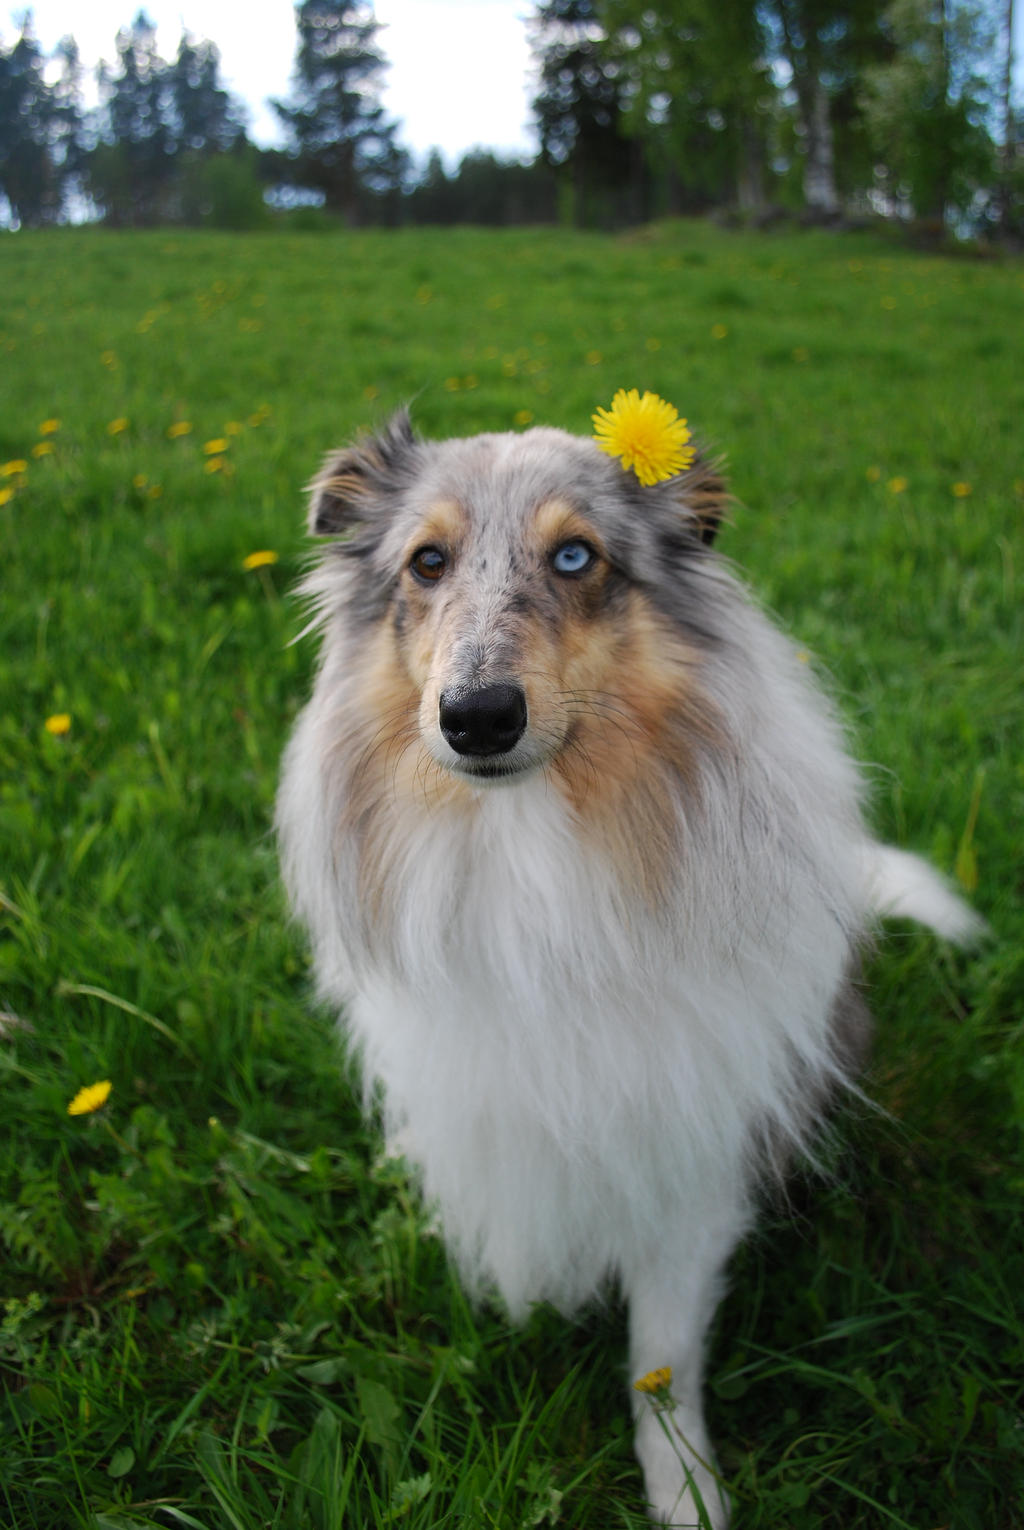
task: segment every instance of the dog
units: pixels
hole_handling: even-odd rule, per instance
[[[703,450],[664,482],[644,483],[590,440],[548,428],[435,442],[419,439],[404,411],[381,430],[330,456],[311,488],[311,529],[324,551],[303,586],[322,649],[314,688],[286,751],[276,813],[283,872],[292,907],[310,935],[319,995],[338,1008],[389,1131],[418,1172],[464,1280],[475,1293],[497,1292],[515,1320],[544,1300],[570,1315],[615,1281],[629,1306],[631,1372],[659,1405],[633,1389],[637,1449],[652,1518],[675,1525],[726,1526],[730,1508],[715,1467],[702,1409],[703,1350],[730,1254],[751,1225],[760,1191],[811,1146],[831,1099],[855,1080],[871,1027],[857,981],[858,953],[883,914],[914,917],[954,941],[977,934],[977,919],[924,861],[873,841],[864,823],[862,782],[832,710],[791,642],[768,620],[713,545],[729,499],[721,471]]]

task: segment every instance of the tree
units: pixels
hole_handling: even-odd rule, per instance
[[[30,226],[53,222],[59,217],[63,199],[63,179],[58,148],[62,135],[57,96],[44,77],[45,59],[33,34],[30,17],[26,16],[18,39],[9,51],[0,50],[0,190],[9,204],[11,215],[18,223]]]
[[[223,85],[220,76],[220,53],[216,45],[208,41],[195,41],[188,32],[183,32],[175,61],[167,70],[166,79],[168,90],[167,104],[170,110],[175,151],[203,154],[226,153],[244,133],[243,111]]]
[[[620,64],[611,54],[595,0],[548,0],[538,6],[532,25],[532,45],[540,63],[540,90],[533,102],[540,140],[542,162],[561,174],[567,193],[569,218],[581,225],[627,220],[638,221],[647,213],[647,179],[642,142],[626,132],[625,78]]]
[[[986,128],[992,39],[983,10],[969,0],[893,0],[883,18],[893,47],[890,61],[866,71],[863,90],[864,107],[895,198],[908,200],[917,216],[942,225],[952,210],[967,212],[981,188],[993,183],[994,149]]]
[[[864,154],[866,131],[862,114],[861,83],[864,69],[879,61],[888,48],[879,20],[882,0],[766,0],[764,15],[774,35],[774,48],[788,68],[797,107],[797,125],[804,158],[803,190],[806,205],[813,213],[829,217],[839,211],[842,192],[850,192],[870,171]]]
[[[289,135],[298,183],[323,193],[327,206],[351,222],[358,220],[365,192],[382,196],[399,185],[408,160],[394,142],[398,125],[387,120],[379,99],[382,77],[387,64],[375,41],[379,27],[368,7],[353,0],[303,0],[296,8],[298,43],[290,102],[271,102]]]
[[[657,165],[670,188],[670,204],[689,209],[728,201],[750,211],[763,207],[767,132],[774,89],[767,64],[767,46],[760,7],[743,0],[664,0],[654,9],[641,0],[602,0],[597,9],[608,34],[607,48],[618,63],[624,85],[627,128],[646,143],[649,162]]]
[[[111,223],[128,226],[151,224],[166,216],[173,170],[173,137],[170,120],[168,66],[157,52],[155,27],[144,11],[139,11],[130,28],[122,28],[117,35],[118,70],[114,73],[104,61],[98,73],[102,101],[100,141],[89,156],[88,177],[90,192]]]

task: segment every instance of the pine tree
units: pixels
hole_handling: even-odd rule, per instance
[[[104,101],[102,139],[89,156],[88,175],[90,192],[111,223],[130,226],[154,223],[166,214],[170,184],[173,177],[173,138],[170,124],[168,67],[157,51],[155,25],[142,10],[130,26],[117,34],[118,69],[114,73],[105,63],[100,66],[99,83]]]
[[[298,41],[291,100],[271,102],[287,131],[295,164],[295,178],[300,184],[323,193],[328,208],[352,222],[357,221],[366,192],[379,193],[393,187],[403,174],[405,158],[394,142],[397,125],[387,120],[379,98],[386,61],[375,42],[379,28],[370,7],[348,0],[304,0],[296,6]]]
[[[570,217],[579,225],[612,221],[624,217],[637,221],[646,213],[642,143],[632,141],[625,131],[624,77],[618,63],[608,54],[595,0],[548,0],[538,6],[533,25],[533,46],[540,62],[540,90],[533,103],[544,164],[561,172],[568,193]]]
[[[7,200],[12,218],[28,227],[55,221],[61,212],[63,186],[55,146],[61,136],[55,94],[44,78],[45,59],[32,32],[30,16],[25,17],[19,39],[9,51],[0,50],[0,192]]]
[[[176,152],[206,154],[229,151],[244,131],[241,109],[221,81],[221,55],[216,45],[208,41],[195,41],[188,32],[183,32],[175,61],[167,70],[168,99]]]

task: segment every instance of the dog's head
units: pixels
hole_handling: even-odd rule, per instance
[[[683,708],[693,713],[700,656],[719,639],[709,547],[724,512],[727,494],[717,469],[699,454],[685,473],[648,488],[588,441],[551,428],[430,443],[418,439],[403,412],[383,431],[329,457],[312,487],[311,530],[330,540],[319,592],[326,617],[342,623],[348,662],[368,666],[366,680],[379,695],[379,724],[407,744],[417,738],[433,762],[458,780],[475,785],[509,781],[552,764],[568,775],[607,770],[659,737]],[[332,587],[331,570],[345,573]]]

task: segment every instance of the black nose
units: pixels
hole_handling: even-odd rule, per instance
[[[508,684],[498,684],[474,689],[456,687],[441,693],[439,705],[439,722],[442,733],[449,744],[459,755],[486,756],[504,753],[513,747],[525,731],[527,719],[526,696],[520,687]]]

